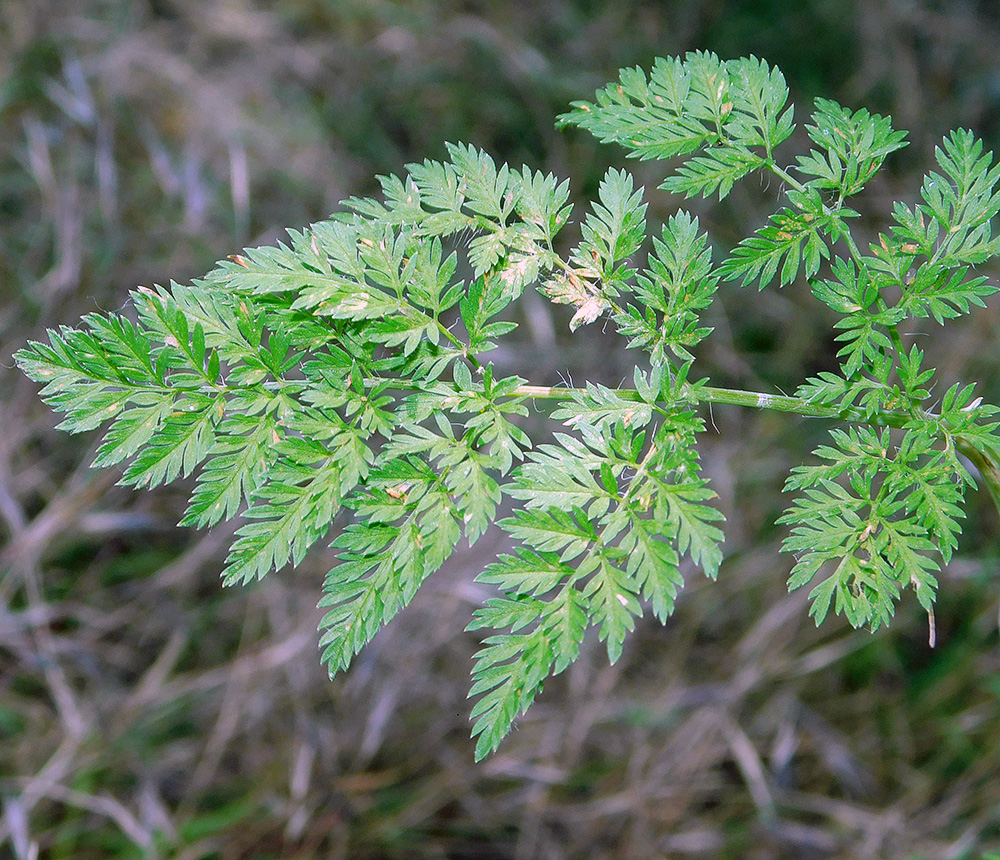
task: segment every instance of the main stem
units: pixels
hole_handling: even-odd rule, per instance
[[[871,417],[856,409],[840,409],[817,405],[796,397],[707,386],[689,388],[690,399],[698,403],[731,405],[779,411],[814,418],[837,419],[842,421],[901,428],[914,417],[909,413],[895,411]],[[956,433],[953,438],[956,449],[976,467],[991,496],[997,510],[1000,515],[1000,452],[985,453]],[[514,397],[526,397],[538,400],[566,400],[586,392],[582,389],[528,385],[522,385],[510,393]],[[639,393],[629,388],[615,392],[623,399],[641,402]]]
[[[722,404],[765,409],[798,414],[806,417],[825,418],[837,418],[841,420],[880,424],[887,426],[902,426],[910,416],[904,413],[889,413],[873,420],[857,409],[840,410],[832,407],[820,406],[795,397],[707,386],[697,388],[689,387],[689,393],[696,402],[712,404]],[[582,389],[528,385],[523,385],[514,390],[510,396],[527,397],[540,400],[560,400],[571,399],[575,395],[585,393]],[[615,391],[622,399],[641,401],[639,392],[629,389]]]

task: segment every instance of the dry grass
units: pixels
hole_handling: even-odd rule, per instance
[[[555,679],[493,759],[473,766],[465,694],[475,639],[461,629],[487,592],[471,580],[500,538],[490,537],[452,560],[344,676],[329,682],[317,661],[315,604],[328,553],[245,590],[221,590],[217,581],[230,533],[178,531],[184,487],[137,494],[115,487],[116,475],[88,471],[94,440],[67,438],[7,357],[0,362],[0,856],[28,858],[484,858],[972,858],[1000,848],[1000,662],[997,631],[997,514],[975,502],[965,544],[943,583],[935,651],[926,645],[926,622],[908,602],[890,631],[871,636],[834,621],[815,631],[801,596],[784,593],[788,562],[777,552],[782,477],[822,431],[821,425],[718,409],[704,443],[705,462],[727,517],[727,556],[718,585],[694,577],[667,627],[644,622],[614,668],[594,641],[565,676]],[[867,3],[847,17],[838,5],[671,3],[355,2],[214,0],[5,0],[0,9],[0,356],[9,356],[28,337],[94,309],[120,307],[132,285],[194,276],[238,246],[273,240],[280,228],[322,218],[343,196],[371,190],[371,175],[441,151],[443,140],[469,139],[506,158],[574,176],[577,189],[592,185],[610,154],[550,130],[553,115],[623,65],[703,46],[734,56],[753,51],[782,65],[794,87],[893,112],[916,143],[867,202],[876,212],[893,193],[913,193],[935,137],[957,123],[997,137],[997,21],[962,5]],[[774,390],[831,359],[820,321],[801,325],[808,298],[789,290],[761,296],[730,292],[715,313],[717,333],[704,359],[714,380]],[[565,371],[614,383],[631,373],[619,349],[610,360],[600,331],[573,344],[537,301],[529,303],[525,341],[499,358],[543,384]],[[949,377],[980,380],[992,401],[1000,401],[996,304],[947,338],[927,337],[927,349]],[[723,240],[759,210],[757,188],[703,211]]]

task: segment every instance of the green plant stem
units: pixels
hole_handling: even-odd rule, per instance
[[[466,344],[458,338],[439,320],[435,320],[438,329],[444,337],[460,350],[462,354],[473,366],[476,371],[481,370],[482,366],[476,355],[471,352]]]
[[[777,176],[800,192],[806,192],[806,187],[773,161],[769,155],[765,162],[765,166],[773,172]]]
[[[911,418],[907,413],[885,413],[874,419],[867,418],[862,411],[854,409],[840,410],[836,408],[816,405],[797,397],[707,386],[696,388],[690,387],[689,392],[693,400],[700,403],[733,405],[753,408],[772,409],[776,411],[799,414],[805,417],[834,418],[850,421],[901,427]],[[511,392],[513,397],[527,397],[540,400],[559,400],[570,399],[577,394],[585,394],[584,390],[565,387],[555,387],[524,385]],[[624,399],[641,401],[639,394],[633,390],[626,389],[615,392]]]
[[[698,403],[730,405],[799,414],[804,417],[833,419],[873,425],[901,428],[915,417],[902,411],[885,412],[875,417],[867,417],[862,411],[854,409],[839,410],[835,408],[816,405],[800,398],[709,386],[689,387],[691,398]],[[957,451],[965,457],[976,467],[1000,515],[1000,452],[985,453],[956,433],[952,438]],[[586,393],[583,389],[529,385],[523,385],[513,391],[510,396],[530,398],[536,400],[566,400]],[[616,392],[622,399],[642,402],[638,391],[625,389]],[[934,415],[926,414],[925,418],[934,419]]]
[[[765,165],[777,176],[800,192],[806,192],[806,186],[797,180],[768,157]],[[862,257],[860,250],[849,231],[845,230],[841,237],[848,246],[851,258],[860,265]],[[837,205],[831,209],[827,204],[823,204],[824,213],[832,214],[841,208],[842,198],[838,198]]]

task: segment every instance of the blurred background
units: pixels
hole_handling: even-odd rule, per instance
[[[985,497],[972,496],[962,547],[942,578],[935,650],[928,647],[927,619],[908,594],[891,629],[872,635],[833,618],[815,630],[803,595],[784,590],[791,559],[779,554],[783,478],[824,437],[825,424],[719,407],[707,416],[703,461],[727,518],[726,557],[717,585],[693,572],[670,623],[642,622],[614,668],[596,641],[544,693],[493,758],[474,766],[466,694],[476,639],[462,630],[486,591],[472,581],[501,539],[488,537],[447,564],[345,675],[330,682],[318,661],[316,605],[329,550],[246,589],[221,589],[219,575],[232,527],[203,533],[175,528],[191,487],[180,485],[143,493],[116,487],[117,474],[88,470],[98,437],[67,437],[9,358],[26,340],[92,311],[120,309],[134,286],[194,278],[231,253],[328,215],[343,197],[375,191],[374,176],[444,152],[444,141],[469,141],[506,160],[567,176],[582,201],[623,153],[552,125],[555,116],[630,65],[701,48],[732,58],[753,53],[782,68],[791,88],[801,131],[783,149],[791,162],[815,95],[890,114],[912,141],[858,202],[867,239],[875,239],[893,199],[914,200],[939,138],[952,127],[970,127],[995,149],[1000,128],[1000,12],[995,2],[705,0],[439,0],[2,0],[0,21],[0,857],[237,860],[345,858],[886,858],[980,858],[1000,849],[1000,649],[997,642],[999,522]],[[828,319],[800,284],[760,294],[725,285],[709,319],[715,328],[696,365],[717,384],[777,392],[834,363]],[[515,341],[495,361],[539,384],[630,379],[632,360],[610,329],[565,330],[567,315],[528,295]],[[1000,403],[1000,302],[966,320],[915,330],[944,383],[977,381],[985,398]],[[766,217],[778,188],[753,179],[722,202],[689,202],[713,234],[717,256]],[[681,201],[650,189],[650,221],[663,220]],[[654,190],[666,167],[633,163],[641,181]]]

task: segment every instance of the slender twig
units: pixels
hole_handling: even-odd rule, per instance
[[[707,386],[687,388],[690,400],[704,404],[721,404],[764,409],[796,414],[810,418],[833,419],[856,423],[901,428],[918,416],[932,421],[936,416],[926,412],[916,416],[903,411],[887,411],[871,417],[857,409],[837,409],[833,407],[817,405],[796,397]],[[987,453],[958,434],[952,437],[957,451],[971,462],[979,473],[1000,515],[1000,451]],[[586,393],[584,389],[530,385],[523,385],[513,391],[510,396],[530,398],[536,400],[567,400]],[[623,389],[616,392],[622,399],[641,402],[641,395],[633,389]]]
[[[771,410],[802,415],[803,417],[835,419],[886,426],[902,427],[912,417],[904,412],[885,412],[870,418],[859,409],[839,409],[815,404],[801,398],[790,396],[708,386],[697,387],[689,386],[684,393],[690,400],[697,403],[730,405]],[[537,400],[565,400],[587,393],[582,389],[559,386],[551,387],[532,385],[522,385],[512,392],[512,397],[525,397]],[[641,401],[640,393],[632,389],[620,389],[615,392],[621,399]]]

